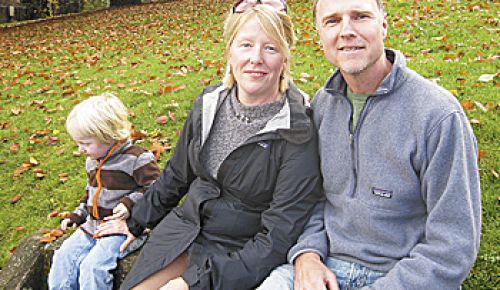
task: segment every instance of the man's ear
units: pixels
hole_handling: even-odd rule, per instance
[[[384,13],[383,18],[383,23],[382,21],[383,29],[383,38],[385,39],[387,37],[388,27],[389,26],[387,18],[387,13]]]

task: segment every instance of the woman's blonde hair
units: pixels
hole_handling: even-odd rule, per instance
[[[224,28],[225,54],[227,60],[229,58],[230,48],[236,36],[244,24],[250,20],[255,18],[268,37],[272,40],[284,57],[284,68],[280,80],[279,91],[282,93],[286,91],[291,80],[290,74],[291,50],[295,40],[293,25],[290,17],[285,13],[274,9],[265,5],[260,4],[246,10],[242,13],[231,13],[226,17]],[[235,85],[236,81],[232,72],[229,62],[228,62],[224,79],[222,80],[226,88],[231,88]]]
[[[124,104],[114,95],[110,93],[104,93],[104,94],[88,98],[74,107],[70,113],[66,121],[66,126],[67,130],[73,138],[79,138],[94,137],[104,144],[109,144],[115,141],[122,141],[130,138],[131,132],[131,125],[128,120],[128,111]]]

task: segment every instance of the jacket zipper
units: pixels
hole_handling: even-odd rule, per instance
[[[350,99],[346,96],[344,97],[347,99],[351,109],[349,124],[349,131],[350,129],[349,136],[350,140],[349,140],[351,148],[351,155],[353,175],[354,176],[352,192],[351,193],[351,197],[355,197],[354,196],[357,190],[358,176],[357,171],[358,173],[358,144],[359,134],[360,128],[365,117],[369,106],[371,103],[372,96],[368,97],[362,109],[357,123],[353,130],[353,118],[354,110],[353,105]]]

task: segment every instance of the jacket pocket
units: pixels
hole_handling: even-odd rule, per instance
[[[261,229],[260,212],[252,212],[242,207],[242,205],[223,198],[216,199],[207,201],[204,206],[202,219],[203,223],[202,230],[208,233],[229,236],[237,238],[241,238],[253,236]]]

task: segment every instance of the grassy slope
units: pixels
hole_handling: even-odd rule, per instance
[[[4,265],[12,248],[25,236],[38,230],[57,226],[58,220],[46,216],[55,209],[72,210],[81,194],[85,181],[83,166],[84,158],[72,155],[76,148],[64,129],[65,117],[74,104],[90,95],[111,91],[119,95],[130,108],[136,129],[147,131],[148,136],[141,140],[146,148],[152,143],[175,145],[177,134],[194,98],[206,84],[219,82],[224,66],[221,33],[223,14],[229,7],[228,1],[198,1],[212,4],[192,8],[193,0],[184,2],[145,5],[115,9],[67,19],[40,22],[0,31],[0,200],[0,265]],[[499,103],[498,78],[488,82],[478,81],[481,75],[498,73],[498,44],[495,37],[498,33],[498,6],[479,1],[407,1],[390,0],[387,4],[390,25],[388,46],[404,51],[409,58],[410,67],[453,92],[464,104],[470,119],[475,119],[474,129],[483,155],[480,162],[483,194],[483,238],[478,261],[463,288],[470,289],[491,289],[498,281],[499,248],[498,194],[500,187],[495,172],[500,172],[498,141]],[[298,39],[294,54],[293,76],[300,87],[312,96],[332,70],[317,45],[318,39],[312,24],[309,1],[303,0],[291,3]],[[32,156],[40,164],[13,178],[14,171]],[[159,125],[155,121],[158,115],[174,113],[178,120]],[[63,183],[59,180],[61,172],[68,174],[68,181]],[[17,195],[23,196],[17,203],[11,205],[10,200]],[[169,156],[168,151],[159,161],[162,166]],[[483,104],[488,109],[485,113],[474,101]],[[37,178],[35,170],[42,170],[43,178]],[[47,144],[54,137],[58,138],[54,145]]]

